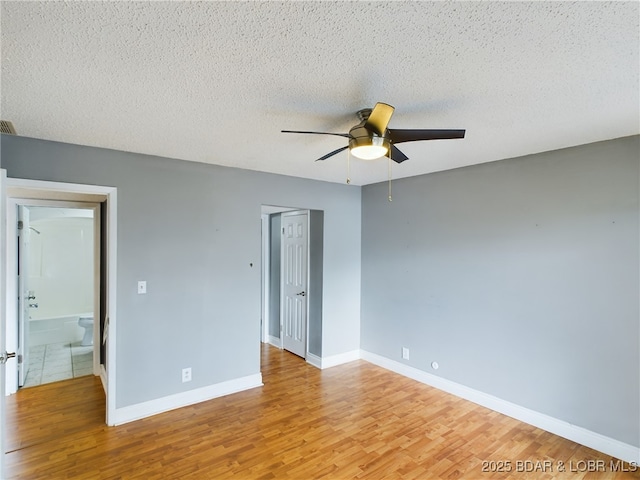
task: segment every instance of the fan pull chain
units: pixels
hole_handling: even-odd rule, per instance
[[[388,162],[388,201],[392,203],[392,164],[391,153],[389,153]]]
[[[347,149],[347,176],[346,183],[349,184],[351,183],[350,174],[350,157],[351,159],[350,149]]]

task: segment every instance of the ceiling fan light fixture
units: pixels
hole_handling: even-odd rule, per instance
[[[409,159],[396,145],[405,142],[411,142],[427,140],[456,139],[465,138],[465,129],[391,129],[387,127],[395,108],[388,104],[379,102],[372,108],[360,109],[357,113],[360,123],[354,126],[346,133],[291,130],[282,130],[282,133],[315,134],[339,136],[349,139],[348,144],[324,155],[315,161],[323,161],[349,148],[349,153],[357,158],[365,160],[374,160],[383,156],[399,164]]]
[[[351,138],[349,142],[350,153],[359,159],[368,160],[373,160],[385,156],[389,150],[389,143],[387,139],[383,137],[373,136],[368,136],[364,137],[359,137]]]

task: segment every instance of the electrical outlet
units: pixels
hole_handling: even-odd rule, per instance
[[[190,382],[192,378],[192,374],[190,366],[189,368],[183,368],[182,371],[182,381],[183,383],[188,382]]]
[[[146,294],[147,292],[147,285],[146,281],[138,281],[138,289],[137,293],[140,294]]]
[[[409,348],[405,347],[403,347],[402,350],[402,358],[406,360],[409,360]]]

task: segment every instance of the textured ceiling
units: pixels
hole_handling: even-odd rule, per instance
[[[12,121],[19,135],[338,182],[346,180],[346,152],[320,163],[312,160],[345,144],[341,137],[280,134],[281,129],[345,132],[357,122],[355,111],[382,101],[397,107],[390,128],[467,128],[466,139],[406,143],[400,147],[411,159],[392,168],[394,177],[404,177],[640,133],[639,64],[639,2],[629,2],[297,2],[1,2],[1,118]],[[381,160],[372,162],[352,161],[351,174],[353,184],[367,184],[387,179],[387,164]]]

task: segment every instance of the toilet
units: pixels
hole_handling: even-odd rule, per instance
[[[93,325],[94,323],[93,316],[90,317],[80,317],[78,321],[78,325],[84,328],[85,332],[81,344],[83,346],[93,346]]]

